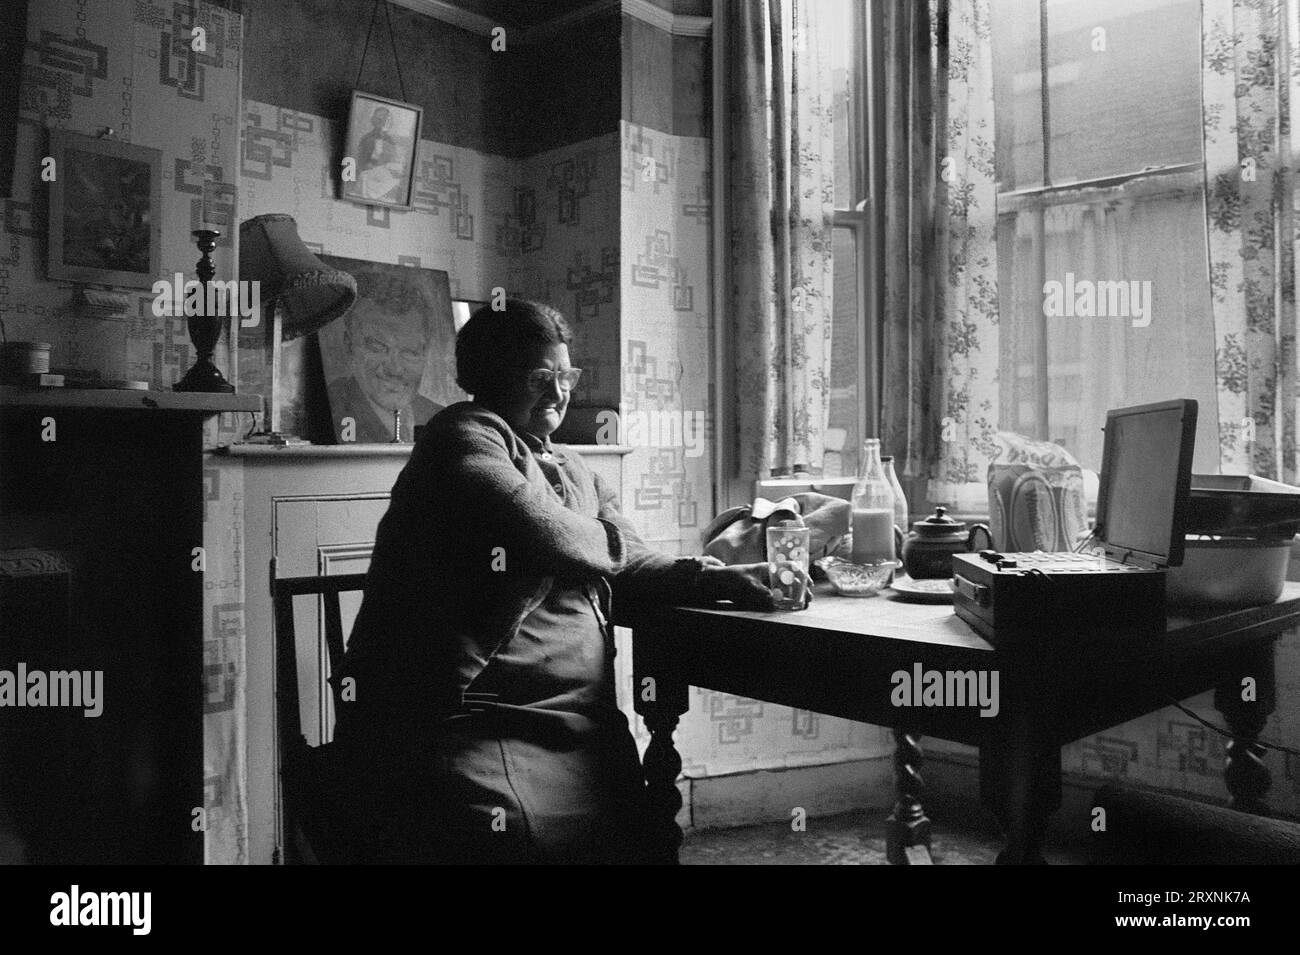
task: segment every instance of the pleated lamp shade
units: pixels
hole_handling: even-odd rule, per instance
[[[286,214],[264,214],[246,220],[240,224],[239,276],[242,281],[260,281],[260,304],[265,317],[274,314],[281,321],[281,340],[290,341],[315,331],[341,316],[351,307],[356,297],[356,280],[349,274],[326,266],[308,249],[299,236],[295,220]]]
[[[287,441],[279,432],[281,415],[280,384],[281,344],[314,332],[347,312],[358,295],[353,275],[326,266],[308,249],[299,236],[295,220],[286,214],[265,214],[243,221],[240,226],[239,272],[241,281],[260,283],[258,296],[270,347],[269,393],[265,398],[263,429],[247,439],[252,443],[283,444]]]

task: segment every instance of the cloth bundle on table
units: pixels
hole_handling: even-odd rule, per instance
[[[728,509],[718,516],[701,534],[704,555],[718,558],[727,564],[766,562],[766,530],[782,521],[790,520],[810,529],[810,561],[829,556],[849,557],[852,549],[851,524],[851,506],[848,501],[816,492],[802,492],[775,502],[759,497],[751,504]]]

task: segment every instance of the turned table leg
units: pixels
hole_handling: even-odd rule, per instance
[[[673,733],[679,721],[677,714],[657,713],[643,717],[652,737],[643,759],[643,770],[646,782],[646,802],[649,815],[646,828],[647,841],[652,861],[661,864],[678,864],[683,834],[676,822],[676,817],[683,804],[676,782],[681,770],[682,763],[673,741]]]
[[[897,728],[893,732],[895,743],[893,761],[895,777],[896,800],[892,813],[887,820],[886,848],[888,861],[895,865],[918,864],[930,864],[931,824],[921,803],[925,793],[925,786],[921,771],[923,752],[919,744],[919,734],[912,734]]]
[[[673,736],[681,715],[687,712],[689,701],[687,685],[671,676],[656,649],[654,632],[637,630],[633,635],[634,706],[652,736],[643,758],[642,768],[646,784],[646,804],[648,816],[644,827],[646,847],[652,863],[678,864],[683,834],[675,819],[683,804],[677,781],[683,763],[675,747]]]
[[[1257,741],[1275,705],[1274,644],[1270,642],[1244,655],[1215,690],[1215,706],[1224,717],[1234,737],[1226,744],[1225,783],[1230,794],[1232,808],[1249,813],[1267,815],[1269,810],[1263,798],[1271,784],[1271,774],[1263,759],[1265,750]]]
[[[1060,748],[1042,732],[1048,721],[1046,713],[1006,713],[1004,709],[1002,730],[980,746],[980,774],[981,800],[994,814],[1003,829],[1005,844],[997,859],[997,864],[1047,864],[1042,852],[1050,816],[1061,804]]]

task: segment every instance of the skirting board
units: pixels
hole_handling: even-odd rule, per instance
[[[867,808],[888,814],[895,798],[891,757],[828,764],[737,773],[701,778],[682,778],[677,782],[684,802],[676,821],[684,830],[758,825],[790,821],[795,807],[805,808],[808,817],[826,816]],[[960,755],[936,754],[923,762],[922,773],[928,791],[924,801],[928,816],[938,824],[996,834],[999,830],[991,813],[980,803],[978,760]],[[1066,774],[1062,779],[1062,806],[1052,815],[1047,836],[1053,841],[1077,845],[1085,844],[1091,832],[1093,794],[1110,780]]]
[[[802,808],[808,817],[828,816],[857,809],[879,807],[886,812],[893,802],[892,760],[888,757],[874,759],[735,773],[708,777],[679,779],[678,786],[683,798],[683,807],[676,820],[683,829],[732,827],[791,821],[795,808]]]

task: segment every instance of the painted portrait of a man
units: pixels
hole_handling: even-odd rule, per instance
[[[323,256],[324,261],[354,275],[358,288],[357,300],[345,317],[320,332],[321,349],[331,416],[337,440],[342,442],[377,443],[414,440],[414,429],[459,396],[452,381],[439,381],[454,352],[454,330],[446,272]]]

